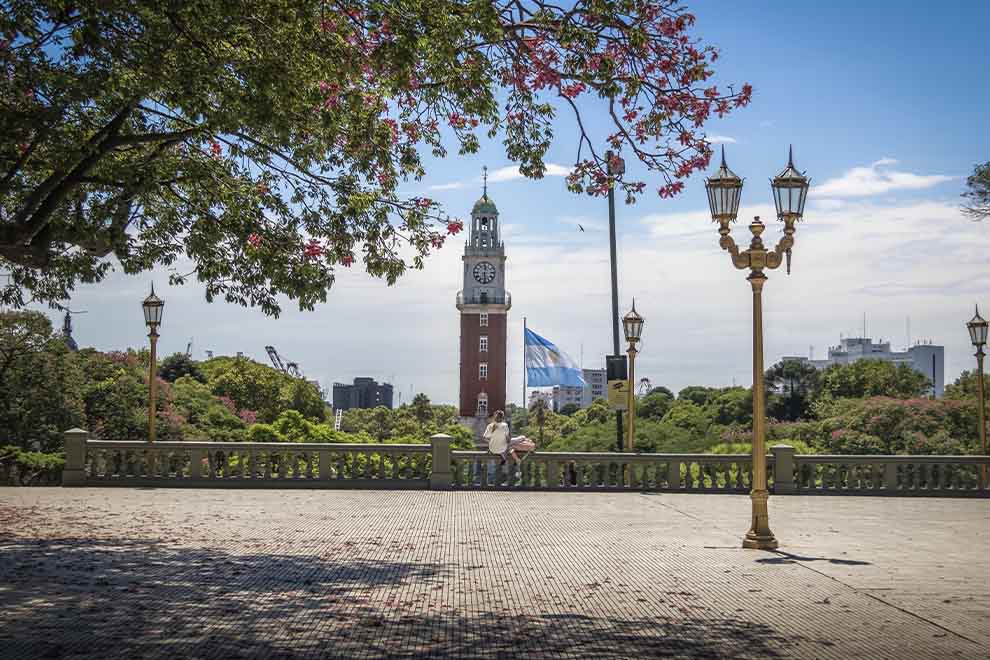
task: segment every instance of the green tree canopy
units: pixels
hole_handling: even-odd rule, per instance
[[[163,360],[159,368],[159,376],[164,380],[170,382],[174,382],[179,378],[185,376],[189,376],[201,383],[206,383],[206,378],[200,369],[197,363],[184,353],[176,353]]]
[[[978,377],[975,371],[967,371],[962,372],[959,376],[953,383],[946,386],[944,396],[947,399],[978,399]],[[990,396],[990,375],[984,373],[984,396]]]
[[[710,387],[700,386],[689,386],[682,389],[678,394],[678,400],[689,401],[699,406],[704,406],[710,399],[718,394],[719,389]]]
[[[305,417],[319,422],[326,418],[326,407],[315,385],[276,370],[269,366],[245,358],[217,357],[199,364],[207,379],[207,383],[215,395],[230,398],[238,411],[246,410],[256,413],[258,422],[269,423],[275,420],[281,412],[287,409],[297,410]]]
[[[990,217],[990,162],[974,167],[974,173],[967,178],[967,191],[962,195],[966,200],[963,207],[963,212],[975,220],[982,220]]]
[[[648,394],[665,394],[668,398],[673,399],[676,397],[672,390],[664,386],[657,386],[652,388],[651,388]]]
[[[796,421],[810,416],[812,403],[817,397],[821,388],[821,374],[812,364],[799,360],[784,360],[772,366],[765,374],[765,380],[767,391],[767,412],[770,417],[784,421]]]
[[[904,364],[895,364],[887,361],[870,359],[863,359],[847,364],[832,365],[821,372],[821,396],[828,398],[866,398],[878,396],[901,398],[908,398],[920,396],[931,390],[931,384],[927,377]]]
[[[462,154],[478,151],[480,135],[502,140],[507,157],[528,177],[541,178],[561,107],[573,117],[571,190],[604,196],[616,181],[608,174],[602,144],[640,164],[641,180],[619,175],[617,185],[631,200],[650,186],[665,198],[680,193],[686,177],[708,166],[712,151],[703,133],[704,122],[750,102],[751,87],[717,87],[711,79],[717,52],[690,33],[696,19],[673,0],[579,1],[560,5],[540,0],[522,3],[506,0],[259,0],[235,3],[219,0],[177,2],[10,0],[0,11],[0,264],[9,267],[14,283],[0,292],[6,303],[65,300],[75,283],[101,280],[115,261],[129,274],[161,265],[171,268],[173,283],[193,276],[204,284],[208,301],[217,297],[277,314],[284,295],[306,310],[325,300],[338,269],[361,261],[368,273],[394,282],[408,267],[421,268],[425,257],[464,224],[446,219],[435,200],[398,191],[425,174],[422,153],[444,158],[451,144]],[[581,120],[593,106],[601,110],[601,122]]]
[[[669,410],[674,400],[673,394],[666,388],[654,388],[651,392],[637,401],[637,416],[642,418],[660,420],[664,417]]]
[[[69,351],[61,339],[53,335],[50,320],[41,312],[2,312],[0,316],[0,445],[15,445],[24,449],[38,448],[44,451],[54,451],[61,448],[63,431],[85,424],[85,411],[81,394],[84,376],[76,355]]]

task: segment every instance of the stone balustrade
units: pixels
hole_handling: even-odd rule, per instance
[[[483,488],[516,488],[555,490],[613,490],[745,493],[749,491],[751,480],[751,457],[747,455],[692,454],[630,454],[601,452],[560,453],[554,452],[537,453],[525,459],[517,468],[502,464],[498,457],[480,451],[453,451],[452,456],[453,487],[462,489]]]
[[[751,457],[747,454],[656,454],[536,452],[515,469],[488,452],[451,450],[449,436],[438,434],[427,444],[263,443],[113,441],[93,439],[87,431],[75,429],[65,433],[66,462],[62,480],[64,486],[100,485],[186,487],[494,489],[748,493],[751,486]],[[980,466],[990,466],[990,456],[904,456],[798,455],[789,445],[775,445],[767,457],[769,488],[775,494],[858,494],[879,495],[990,496],[990,487],[980,482]]]
[[[405,444],[169,442],[111,441],[90,439],[85,431],[74,430],[66,433],[66,467],[63,473],[63,485],[135,485],[210,487],[397,488],[429,488],[432,469],[432,449],[430,445]]]
[[[990,462],[985,456],[939,456],[935,455],[915,456],[795,455],[794,460],[794,487],[792,492],[808,494],[915,495],[948,496],[971,495],[990,495],[990,489],[980,483],[980,465],[987,466]]]

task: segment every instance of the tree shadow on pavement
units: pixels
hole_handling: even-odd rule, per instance
[[[467,658],[558,657],[621,658],[644,657],[685,658],[775,658],[799,637],[785,638],[768,626],[713,615],[696,616],[683,610],[638,607],[635,615],[561,613],[567,609],[590,609],[583,601],[542,606],[543,612],[528,611],[512,593],[468,593],[469,584],[456,566],[332,557],[325,554],[231,554],[216,548],[200,548],[126,539],[87,540],[66,538],[49,540],[19,539],[0,541],[0,658],[7,660],[22,658],[203,658],[444,657]]]

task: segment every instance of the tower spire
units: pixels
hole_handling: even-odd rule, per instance
[[[483,198],[487,200],[487,171],[488,169],[486,165],[483,168]]]

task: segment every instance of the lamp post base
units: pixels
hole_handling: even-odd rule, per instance
[[[752,508],[752,525],[743,540],[742,547],[746,549],[774,550],[778,548],[778,542],[769,527],[768,516],[768,492],[764,490],[760,491],[753,490],[751,494]]]

